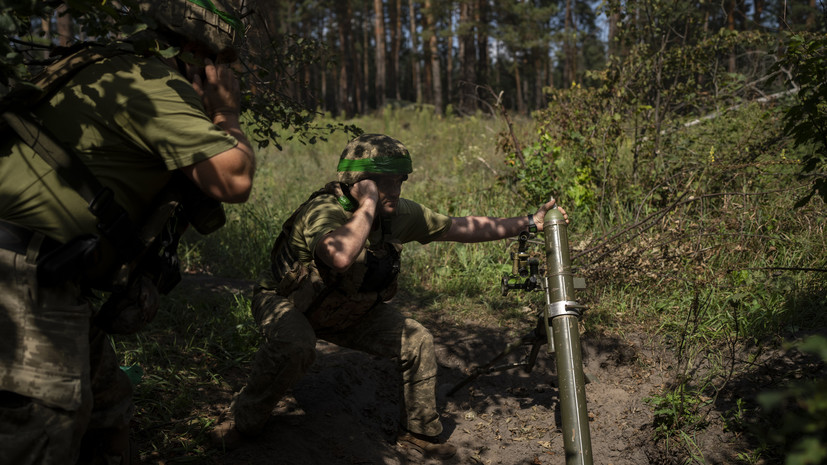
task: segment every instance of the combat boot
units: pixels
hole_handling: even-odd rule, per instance
[[[419,451],[425,456],[440,459],[448,459],[454,456],[457,450],[455,446],[446,442],[440,442],[437,436],[430,436],[413,433],[409,431],[404,431],[397,437],[397,443],[403,447],[411,447]]]
[[[246,436],[237,429],[235,420],[229,412],[225,411],[220,415],[215,427],[208,434],[209,438],[213,445],[228,451],[236,449],[249,439],[249,436]]]

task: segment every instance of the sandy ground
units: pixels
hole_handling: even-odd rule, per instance
[[[487,363],[519,337],[505,335],[505,330],[472,323],[461,324],[420,318],[414,305],[402,310],[419,319],[434,335],[438,364],[438,397],[444,428],[443,436],[458,447],[457,456],[444,462],[424,457],[417,451],[396,445],[400,416],[399,378],[392,361],[319,341],[315,364],[278,405],[261,436],[230,452],[211,449],[209,454],[163,457],[163,451],[143,451],[143,464],[164,465],[183,463],[234,465],[273,464],[277,465],[428,464],[564,464],[565,459],[554,354],[548,354],[544,345],[530,374],[520,368],[482,375],[450,396],[444,394],[465,378],[473,367]],[[585,333],[580,336],[585,374],[589,377],[586,392],[593,460],[596,465],[684,464],[688,453],[655,440],[653,408],[644,401],[648,396],[662,392],[674,362],[670,351],[640,328],[624,327],[623,336]],[[730,408],[723,404],[710,410],[706,427],[692,438],[698,450],[690,451],[707,463],[732,463],[744,440],[724,431],[721,414]],[[225,375],[222,389],[205,393],[196,412],[199,417],[216,418],[229,404],[232,394],[243,386],[247,373],[243,366]],[[218,292],[248,292],[251,282],[229,282],[215,278],[193,281],[188,277],[187,284]],[[516,362],[524,357],[528,350],[515,350],[507,361]],[[527,316],[526,333],[533,329],[533,317]],[[753,380],[743,380],[746,384],[757,385]]]
[[[439,366],[439,401],[442,408],[443,436],[458,447],[458,456],[442,462],[395,444],[400,406],[397,376],[392,362],[323,342],[317,344],[318,358],[311,370],[278,405],[263,435],[239,448],[209,459],[209,463],[232,464],[338,465],[363,464],[561,464],[565,462],[554,354],[548,354],[544,346],[531,373],[518,369],[483,375],[451,396],[444,394],[466,377],[472,367],[489,361],[515,339],[506,339],[498,329],[432,324]],[[656,346],[637,336],[615,337],[582,335],[582,345],[585,371],[590,380],[586,389],[594,464],[619,465],[658,463],[677,463],[678,458],[653,441],[653,410],[643,400],[662,386],[667,358]],[[731,438],[713,425],[697,440],[709,463],[725,463],[735,454]],[[512,361],[518,361],[526,352],[514,351]],[[216,413],[227,404],[214,405]]]

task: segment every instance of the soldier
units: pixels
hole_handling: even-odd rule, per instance
[[[456,453],[454,446],[439,439],[442,427],[437,410],[435,388],[437,368],[432,336],[421,324],[405,316],[394,306],[387,303],[396,293],[402,244],[413,241],[425,244],[433,241],[480,242],[508,238],[530,228],[541,229],[546,212],[555,204],[553,199],[528,216],[497,218],[476,216],[448,217],[400,196],[402,184],[412,170],[411,157],[403,144],[387,135],[365,134],[348,143],[338,163],[338,179],[313,194],[284,224],[271,252],[271,269],[267,270],[253,297],[252,312],[265,340],[256,355],[246,386],[234,396],[230,407],[213,432],[213,439],[228,448],[236,447],[244,438],[260,432],[280,398],[309,368],[314,360],[317,337],[344,347],[397,359],[402,379],[404,410],[398,443],[415,448],[430,456],[448,458]]]
[[[194,58],[187,60],[140,56],[134,53],[117,53],[85,63],[66,83],[33,108],[9,110],[2,115],[6,122],[0,147],[0,464],[130,463],[136,451],[128,439],[132,389],[101,326],[93,322],[105,321],[108,329],[151,320],[157,308],[157,282],[130,274],[123,280],[129,285],[112,308],[133,310],[133,319],[124,323],[116,311],[114,319],[100,320],[88,297],[91,287],[107,289],[116,271],[141,269],[120,259],[137,259],[142,250],[123,250],[121,242],[135,246],[136,230],[144,232],[148,220],[156,211],[153,199],[177,177],[220,208],[220,202],[244,202],[250,194],[255,166],[255,152],[239,126],[240,84],[228,64],[237,58],[236,45],[243,31],[239,20],[222,1],[169,0],[144,2],[140,7],[157,22],[156,35]],[[54,140],[71,162],[55,168],[45,156],[53,153],[39,144],[45,140]],[[84,194],[91,185],[96,198],[90,203]],[[204,218],[187,217],[193,225]],[[21,129],[11,123],[26,120]],[[108,218],[108,212],[125,212]]]

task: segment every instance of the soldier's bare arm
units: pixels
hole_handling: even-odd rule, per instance
[[[228,65],[222,64],[215,65],[208,58],[205,62],[204,73],[205,79],[201,78],[198,73],[191,73],[192,85],[201,97],[208,115],[214,123],[236,138],[238,144],[231,149],[181,170],[203,191],[219,201],[230,203],[246,202],[252,188],[255,165],[255,151],[241,129],[239,120],[240,104],[239,81]]]
[[[502,218],[479,216],[453,217],[451,228],[436,241],[450,241],[466,243],[491,241],[515,236],[529,228],[529,219],[527,215],[518,217]],[[532,215],[538,231],[542,231],[545,214],[555,205],[555,201],[552,197],[547,203],[542,206]],[[568,215],[562,208],[557,208],[562,212],[568,223]]]
[[[354,184],[350,190],[350,194],[358,203],[358,207],[349,220],[337,229],[327,234],[318,244],[315,251],[316,257],[334,270],[339,272],[347,270],[358,256],[365,244],[368,236],[373,226],[378,198],[378,191],[375,181],[365,179]]]

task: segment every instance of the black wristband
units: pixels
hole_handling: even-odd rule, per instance
[[[536,233],[537,231],[537,227],[534,219],[534,215],[530,214],[528,216],[529,227],[528,225],[528,231],[531,233]]]

